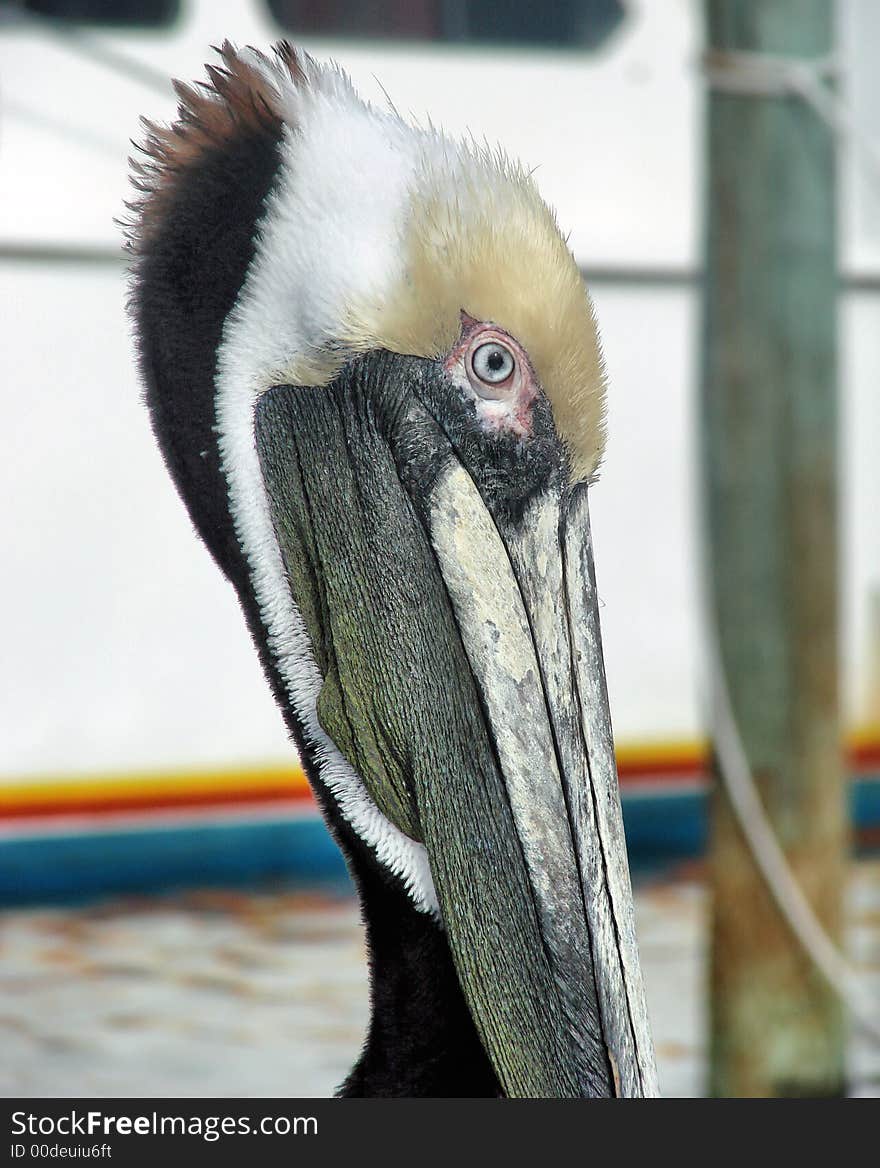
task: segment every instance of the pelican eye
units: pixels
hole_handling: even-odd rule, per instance
[[[515,357],[508,348],[499,342],[491,341],[481,345],[474,350],[471,356],[471,365],[473,372],[478,379],[488,385],[500,385],[509,379],[515,368]]]

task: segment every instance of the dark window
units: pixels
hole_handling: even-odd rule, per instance
[[[177,19],[180,8],[180,0],[21,0],[15,7],[35,15],[71,23],[83,23],[116,27],[156,27],[168,25]]]
[[[266,0],[272,14],[281,27],[295,35],[336,36],[350,38],[416,39],[443,42],[465,42],[527,47],[596,48],[616,30],[624,16],[622,0],[553,0],[543,3],[531,3],[527,0]]]

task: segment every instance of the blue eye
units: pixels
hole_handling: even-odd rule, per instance
[[[496,340],[484,344],[475,349],[471,357],[471,364],[473,372],[480,381],[490,385],[497,385],[506,381],[511,375],[515,368],[515,359],[510,350]]]

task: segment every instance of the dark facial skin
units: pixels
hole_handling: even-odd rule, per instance
[[[418,394],[420,401],[437,422],[460,461],[468,470],[491,511],[504,523],[516,523],[534,495],[564,481],[568,473],[567,460],[556,432],[550,405],[545,395],[540,393],[531,407],[531,434],[524,438],[503,430],[489,430],[478,420],[476,399],[468,391],[453,384],[440,363],[431,362],[432,369],[421,383]]]
[[[561,487],[569,478],[568,458],[555,429],[550,403],[540,392],[531,407],[531,435],[524,437],[499,429],[488,430],[478,418],[478,402],[473,394],[452,382],[441,361],[376,352],[359,359],[343,374],[366,395],[378,429],[395,445],[397,470],[414,499],[423,498],[451,449],[468,470],[490,510],[501,523],[517,523],[529,501],[542,491]]]

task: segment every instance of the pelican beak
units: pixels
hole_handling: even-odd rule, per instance
[[[647,1096],[656,1094],[656,1076],[638,959],[599,626],[586,485],[571,486],[548,406],[531,442],[504,442],[468,431],[468,417],[452,423],[438,363],[376,352],[352,364],[326,389],[275,386],[257,404],[256,441],[276,534],[294,598],[304,618],[324,683],[317,707],[322,725],[362,778],[377,809],[426,848],[442,920],[465,999],[505,1095],[513,1097]]]

